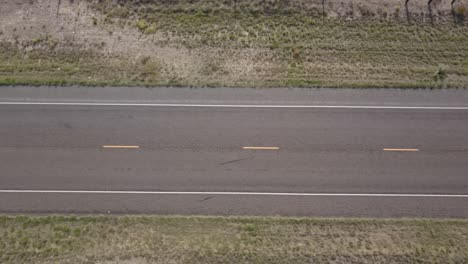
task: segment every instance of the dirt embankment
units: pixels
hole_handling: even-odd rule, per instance
[[[105,1],[77,0],[3,0],[0,6],[0,42],[12,42],[28,46],[33,39],[36,43],[40,37],[49,35],[60,43],[85,48],[96,48],[105,52],[129,52],[140,53],[150,49],[152,50],[134,27],[120,27],[116,30],[109,25],[104,27],[97,25],[104,15],[94,7]],[[406,0],[324,0],[324,5],[322,6],[322,0],[297,0],[279,1],[272,2],[286,2],[285,9],[294,12],[300,10],[312,13],[317,16],[321,16],[322,7],[329,19],[354,20],[371,20],[400,21],[404,24],[407,20],[407,15],[405,5]],[[408,7],[411,23],[430,23],[429,11],[427,4],[428,0],[408,0]],[[433,18],[433,23],[453,23],[451,0],[433,0],[432,4]],[[468,7],[468,0],[455,0],[454,10],[463,10]],[[252,7],[247,4],[255,1],[240,0],[238,5],[240,9],[245,11]],[[208,0],[188,1],[180,0],[175,2],[201,2],[201,5],[192,5],[193,9],[203,7],[203,2],[212,3]],[[257,10],[269,12],[261,9],[266,7],[264,2],[258,1]],[[144,2],[155,3],[165,3],[169,1],[155,0]],[[176,4],[160,4],[166,8]],[[225,8],[233,8],[234,5],[226,5]],[[106,1],[112,3],[129,1]],[[272,7],[283,8],[279,4]],[[204,6],[212,7],[208,3]],[[133,4],[137,6],[142,4]]]
[[[25,83],[155,85],[287,86],[426,87],[446,86],[466,87],[468,82],[467,46],[468,36],[464,20],[467,15],[468,0],[457,0],[452,9],[451,0],[433,0],[431,5],[432,17],[426,0],[409,0],[407,12],[404,0],[325,0],[323,6],[321,0],[281,0],[273,1],[251,0],[224,1],[206,0],[191,1],[187,0],[170,1],[160,0],[147,1],[75,0],[3,0],[0,6],[0,84]]]

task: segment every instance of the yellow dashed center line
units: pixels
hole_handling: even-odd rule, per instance
[[[141,147],[139,146],[133,146],[117,145],[103,145],[102,148],[109,149],[137,149]]]
[[[384,148],[383,151],[394,152],[417,152],[420,150],[418,149],[411,149],[407,148],[409,149],[401,148]]]
[[[279,150],[279,147],[261,147],[247,146],[242,148],[245,150]]]
[[[102,148],[107,149],[139,149],[140,147],[141,146],[131,145],[103,145]],[[420,151],[419,149],[411,148],[384,148],[383,151],[392,152],[416,152]],[[277,147],[259,146],[246,146],[242,148],[245,150],[278,150],[281,148]]]

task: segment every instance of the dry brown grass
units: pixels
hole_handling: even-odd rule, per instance
[[[164,217],[128,216],[122,217],[108,216],[86,217],[64,216],[34,217],[15,217],[1,216],[0,224],[0,263],[7,263],[260,263],[463,263],[468,261],[468,222],[453,220],[385,220],[331,219],[259,218],[237,217]]]

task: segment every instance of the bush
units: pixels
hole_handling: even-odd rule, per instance
[[[455,14],[457,18],[458,22],[463,23],[465,20],[467,12],[466,7],[463,5],[461,5],[456,8]]]
[[[434,81],[439,82],[444,82],[446,79],[448,75],[447,74],[446,70],[441,67],[440,66],[436,72],[433,77]]]
[[[130,12],[127,7],[120,7],[120,6],[112,9],[107,13],[107,17],[112,18],[128,18],[130,14]]]
[[[152,24],[151,26],[147,27],[144,31],[145,34],[153,34],[157,32],[157,28],[156,25]]]
[[[147,82],[153,82],[157,81],[160,75],[161,69],[162,68],[160,64],[154,61],[149,60],[145,62],[145,64],[141,68],[139,76],[138,80],[142,81]]]
[[[144,20],[139,20],[136,24],[136,26],[139,30],[143,32],[149,27],[148,23]]]

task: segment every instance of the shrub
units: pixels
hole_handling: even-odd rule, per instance
[[[31,44],[34,45],[36,45],[42,42],[42,38],[36,37],[37,38],[33,38],[31,41]]]
[[[120,6],[112,9],[107,13],[107,17],[112,18],[128,18],[130,14],[130,13],[127,7],[120,7]]]
[[[292,56],[294,60],[300,60],[301,58],[301,49],[300,49],[296,47],[297,48],[293,48],[292,51]]]
[[[157,62],[151,60],[147,60],[149,61],[146,61],[142,68],[141,67],[139,78],[140,81],[151,82],[158,80],[162,68],[160,64]]]
[[[223,67],[219,61],[215,61],[211,60],[209,61],[203,65],[201,72],[204,75],[212,75],[216,73],[228,74],[224,71]]]
[[[143,32],[149,27],[148,23],[144,20],[139,20],[136,24],[136,26],[139,30]]]
[[[463,5],[461,5],[457,7],[455,11],[455,15],[456,15],[458,21],[460,22],[464,22],[466,17],[467,11],[466,7]]]
[[[439,67],[437,71],[435,73],[433,77],[434,81],[439,82],[443,82],[445,81],[447,77],[447,73],[446,70],[441,67]]]
[[[146,65],[149,61],[151,58],[148,56],[146,56],[142,58],[141,61],[142,65]]]
[[[156,25],[152,24],[151,26],[147,27],[144,31],[145,34],[153,34],[157,32],[157,28]]]

